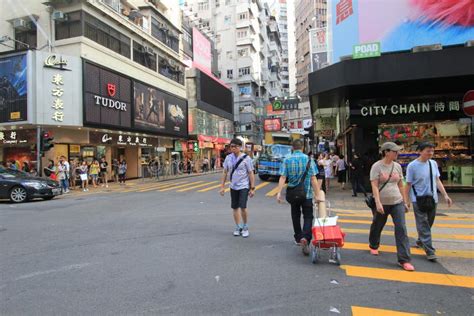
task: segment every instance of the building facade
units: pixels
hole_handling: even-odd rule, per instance
[[[61,154],[71,159],[90,161],[102,157],[127,160],[129,177],[138,177],[143,175],[143,166],[151,159],[158,158],[162,161],[170,159],[176,140],[186,140],[188,136],[188,116],[185,82],[185,67],[181,50],[181,28],[178,8],[167,6],[164,1],[115,0],[86,1],[75,0],[46,2],[29,1],[28,9],[32,14],[27,16],[19,6],[0,12],[0,27],[5,44],[12,47],[1,46],[2,75],[6,78],[5,85],[14,83],[9,94],[2,96],[3,110],[0,124],[3,140],[0,160],[12,160],[35,161],[33,147],[37,125],[54,136],[55,147],[42,158],[43,166],[49,159],[56,160]],[[25,90],[18,86],[18,78],[24,79]],[[23,144],[23,150],[16,149],[14,144]],[[23,138],[14,140],[12,135]]]
[[[243,138],[246,142],[260,144],[263,139],[263,121],[264,107],[272,97],[282,95],[281,71],[282,49],[278,24],[275,17],[271,16],[268,5],[259,0],[255,1],[218,0],[204,1],[192,1],[185,2],[183,9],[186,15],[198,21],[198,28],[205,33],[214,41],[217,52],[218,64],[218,77],[232,89],[234,97],[234,115],[235,133]]]

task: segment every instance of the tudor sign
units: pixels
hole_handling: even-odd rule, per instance
[[[463,99],[463,108],[466,115],[470,116],[474,116],[474,90],[469,90],[465,95]]]

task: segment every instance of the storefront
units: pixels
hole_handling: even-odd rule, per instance
[[[13,130],[0,131],[0,161],[14,163],[18,168],[22,169],[25,163],[30,167],[34,168],[36,157],[36,130],[32,129],[17,129]]]
[[[400,143],[404,147],[399,156],[399,161],[405,169],[409,162],[417,157],[416,147],[425,140],[436,144],[435,158],[440,168],[441,178],[446,185],[452,189],[474,189],[473,150],[474,150],[473,119],[463,112],[463,97],[467,91],[474,89],[474,66],[472,59],[474,47],[454,47],[441,50],[422,53],[401,52],[384,55],[378,58],[358,60],[346,60],[310,74],[310,90],[313,113],[317,113],[320,108],[333,108],[338,117],[337,123],[341,132],[336,137],[336,145],[341,153],[346,153],[351,160],[353,153],[359,153],[366,162],[368,171],[370,165],[379,158],[379,147],[383,142],[390,141]]]

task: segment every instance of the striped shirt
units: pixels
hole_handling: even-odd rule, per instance
[[[306,169],[309,157],[301,151],[295,151],[293,154],[285,159],[280,168],[280,175],[288,178],[288,187],[294,187],[298,184]],[[306,177],[304,183],[307,199],[312,199],[313,195],[311,184],[311,177],[317,175],[317,169],[314,160],[311,160],[310,167]]]

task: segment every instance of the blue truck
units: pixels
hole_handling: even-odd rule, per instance
[[[269,180],[272,176],[274,178],[279,176],[279,172],[281,164],[285,158],[292,154],[292,147],[288,145],[278,144],[272,144],[270,145],[264,145],[263,151],[260,156],[257,160],[256,165],[256,170],[259,178],[265,181]]]

